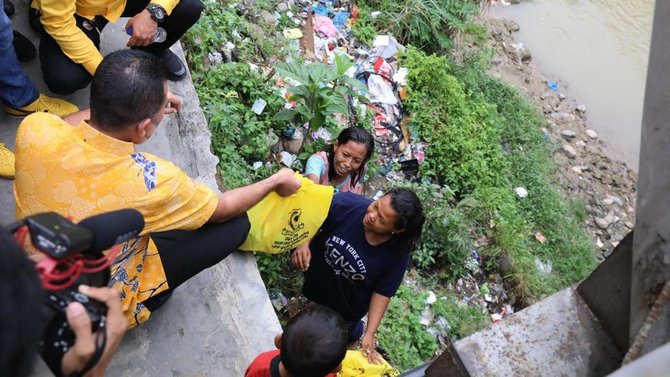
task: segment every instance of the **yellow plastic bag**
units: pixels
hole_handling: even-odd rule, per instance
[[[348,350],[342,363],[342,370],[336,375],[339,377],[397,377],[400,373],[397,369],[392,367],[387,361],[382,358],[382,362],[379,364],[373,364],[368,362],[367,357],[364,356],[360,350]]]
[[[294,194],[288,197],[282,197],[273,192],[268,195],[260,202],[247,212],[251,226],[249,234],[244,244],[240,246],[241,250],[274,254],[283,253],[291,250],[315,236],[328,214],[334,191],[333,186],[318,185],[296,173],[302,182],[300,189]]]

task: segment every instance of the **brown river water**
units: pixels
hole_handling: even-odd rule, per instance
[[[491,16],[512,19],[520,25],[521,29],[515,37],[531,50],[534,62],[550,80],[558,81],[560,91],[586,105],[588,118],[602,140],[606,142],[614,156],[623,160],[633,169],[637,171],[639,159],[641,120],[654,4],[653,0],[531,0],[508,6],[494,6],[490,11]]]

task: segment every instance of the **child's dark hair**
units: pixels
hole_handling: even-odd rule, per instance
[[[347,329],[343,320],[334,310],[321,305],[311,304],[289,321],[282,335],[280,355],[282,363],[292,377],[322,377],[333,371],[342,361],[345,357],[347,345]]]
[[[391,205],[398,214],[398,219],[394,226],[399,229],[404,229],[406,230],[396,236],[401,240],[410,251],[415,250],[418,246],[422,231],[423,226],[425,222],[425,217],[421,202],[415,193],[409,189],[401,188],[393,188],[384,195],[389,195],[391,199]]]
[[[367,153],[360,166],[357,170],[351,173],[351,188],[355,187],[362,178],[366,164],[374,152],[374,140],[368,131],[361,127],[355,126],[344,129],[339,135],[337,139],[337,145],[343,145],[351,141],[358,143],[365,144],[367,149]],[[328,176],[330,182],[334,179],[336,175],[334,164],[334,145],[330,144],[327,149],[326,152],[328,159],[329,167]]]

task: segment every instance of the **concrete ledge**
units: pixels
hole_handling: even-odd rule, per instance
[[[259,353],[273,348],[273,336],[281,330],[255,266],[253,256],[239,253],[232,255],[223,262],[202,273],[175,291],[172,299],[145,324],[129,332],[108,371],[107,376],[137,377],[162,376],[242,376],[249,363]]]
[[[618,368],[622,356],[613,341],[609,338],[583,301],[571,287],[551,296],[540,302],[511,316],[487,329],[483,330],[455,343],[456,348],[463,362],[471,376],[603,376]]]

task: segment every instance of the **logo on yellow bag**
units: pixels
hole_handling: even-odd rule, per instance
[[[282,197],[273,192],[268,195],[260,202],[250,209],[247,213],[251,227],[246,241],[240,246],[240,250],[270,253],[273,254],[287,252],[291,250],[315,236],[328,214],[334,191],[332,186],[318,185],[296,173],[301,180],[301,187],[296,193],[287,197]]]
[[[289,215],[289,227],[292,229],[282,228],[282,235],[287,236],[292,235],[298,231],[302,230],[304,227],[304,223],[301,222],[300,219],[302,213],[302,209],[292,209]]]
[[[281,232],[282,238],[274,241],[272,247],[279,250],[289,247],[309,238],[309,232],[305,229],[305,225],[301,220],[302,210],[297,208],[291,210],[288,217],[288,226],[282,228]]]

